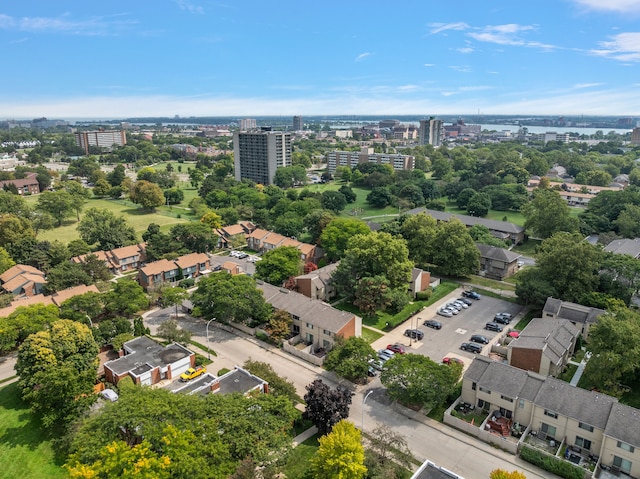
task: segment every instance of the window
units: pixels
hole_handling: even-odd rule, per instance
[[[631,461],[621,458],[617,456],[614,456],[613,462],[613,466],[614,466],[618,467],[621,471],[628,474],[631,470],[631,465],[632,465]]]
[[[292,315],[292,319],[295,320],[299,321],[300,319],[300,317],[296,315]]]
[[[505,400],[509,402],[513,402],[513,399],[507,396],[503,395],[501,395],[501,399]]]
[[[485,388],[481,387],[479,387],[479,390],[482,392],[489,394],[491,394],[491,391]]]
[[[551,417],[557,420],[558,414],[552,411],[548,410],[545,409],[544,412],[545,415]]]
[[[487,406],[487,410],[490,405],[490,404],[481,399],[479,399],[478,402],[478,408],[483,409]]]
[[[543,423],[541,425],[541,431],[545,433],[550,437],[555,438],[556,432],[556,427],[548,425],[549,424]]]
[[[578,436],[576,436],[575,445],[582,448],[582,449],[589,450],[591,449],[591,441]]]
[[[474,392],[477,388],[477,384],[478,383],[474,382],[472,384],[472,390],[474,390]]]
[[[518,407],[523,410],[525,403],[524,399],[519,399],[518,403]]]
[[[579,424],[579,428],[592,432],[594,431],[594,427],[588,424],[587,424],[580,422]]]
[[[306,323],[306,326],[307,328],[312,330],[313,329],[313,325],[309,323]]]
[[[331,331],[324,329],[323,331],[324,335],[329,336],[333,335],[332,334]]]
[[[622,449],[631,453],[633,453],[635,449],[634,446],[632,446],[628,444],[621,441],[618,441],[617,443],[617,447]]]

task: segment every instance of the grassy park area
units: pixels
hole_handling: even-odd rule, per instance
[[[45,433],[39,420],[30,412],[28,406],[21,401],[17,382],[0,388],[0,472],[0,476],[10,478],[35,479],[46,478],[50,479],[67,478],[68,474],[61,466],[62,462],[57,458],[52,445],[53,439],[52,435]]]
[[[84,210],[94,207],[108,210],[119,216],[125,216],[128,222],[132,225],[139,237],[147,228],[150,223],[155,223],[161,225],[161,230],[166,232],[173,225],[190,221],[187,210],[183,206],[161,207],[152,212],[146,211],[135,204],[127,200],[89,199],[85,205]],[[69,217],[62,225],[51,230],[41,231],[38,235],[38,240],[58,240],[66,243],[79,237],[77,230],[78,222],[75,217]],[[38,196],[27,196],[26,201],[33,205],[37,202]],[[79,215],[82,219],[83,212]]]

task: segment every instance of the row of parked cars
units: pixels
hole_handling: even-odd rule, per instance
[[[247,259],[248,262],[255,263],[261,260],[263,258],[257,257],[259,256],[250,255],[242,251],[233,250],[230,252],[230,256],[233,257],[240,259]]]
[[[488,330],[498,332],[502,332],[503,328],[502,324],[503,325],[509,325],[513,316],[510,313],[502,312],[496,314],[492,322],[486,322],[485,329]]]
[[[476,300],[478,300],[482,297],[479,294],[472,291],[464,291],[462,297],[448,303],[442,307],[437,310],[437,314],[446,317],[451,317],[458,314],[463,310],[468,309],[473,303],[468,296],[470,293],[474,293],[472,297]]]

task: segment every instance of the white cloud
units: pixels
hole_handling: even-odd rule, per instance
[[[573,85],[574,90],[575,89],[582,89],[591,88],[604,85],[602,84],[604,83],[581,83]]]
[[[623,13],[636,14],[640,13],[640,0],[572,0],[577,4],[590,10],[603,11],[609,11]]]
[[[359,62],[372,55],[371,54],[370,52],[365,52],[363,53],[358,55],[355,59],[356,62]]]
[[[461,47],[463,48],[458,48],[457,51],[464,54],[468,54],[474,52],[474,48],[470,47]]]
[[[489,25],[472,32],[468,32],[467,35],[478,41],[498,44],[501,45],[520,46],[546,49],[548,50],[556,48],[554,45],[547,44],[535,41],[529,41],[524,38],[524,34],[535,30],[535,26],[529,25],[507,24],[501,25]]]
[[[430,29],[430,34],[437,34],[445,31],[452,30],[465,30],[469,28],[469,25],[464,22],[456,22],[452,23],[430,23],[427,25]]]
[[[429,67],[433,67],[437,65],[434,64],[426,63],[422,66]]]
[[[193,14],[203,14],[204,10],[202,6],[196,5],[188,0],[175,0],[175,2],[181,10],[183,10]]]
[[[419,89],[418,85],[409,84],[407,85],[402,85],[397,88],[399,92],[410,92],[415,91]]]
[[[461,72],[464,73],[471,73],[472,71],[471,67],[467,65],[451,65],[453,66],[449,66],[449,68],[455,71]]]
[[[611,41],[606,41],[600,42],[601,49],[595,49],[590,52],[595,55],[607,57],[626,62],[636,62],[640,61],[640,32],[628,32],[626,33],[621,33],[614,36]]]
[[[110,35],[115,34],[124,29],[130,28],[137,23],[137,21],[124,19],[114,19],[113,17],[121,17],[125,15],[114,15],[107,17],[96,16],[85,19],[77,20],[72,19],[68,14],[57,17],[16,17],[0,14],[0,29],[32,32],[37,33],[62,33],[75,35],[94,36]]]

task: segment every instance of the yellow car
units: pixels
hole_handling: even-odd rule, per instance
[[[180,380],[181,382],[185,382],[195,378],[205,373],[206,371],[204,367],[200,366],[196,366],[195,368],[190,368],[186,371],[180,375]]]

